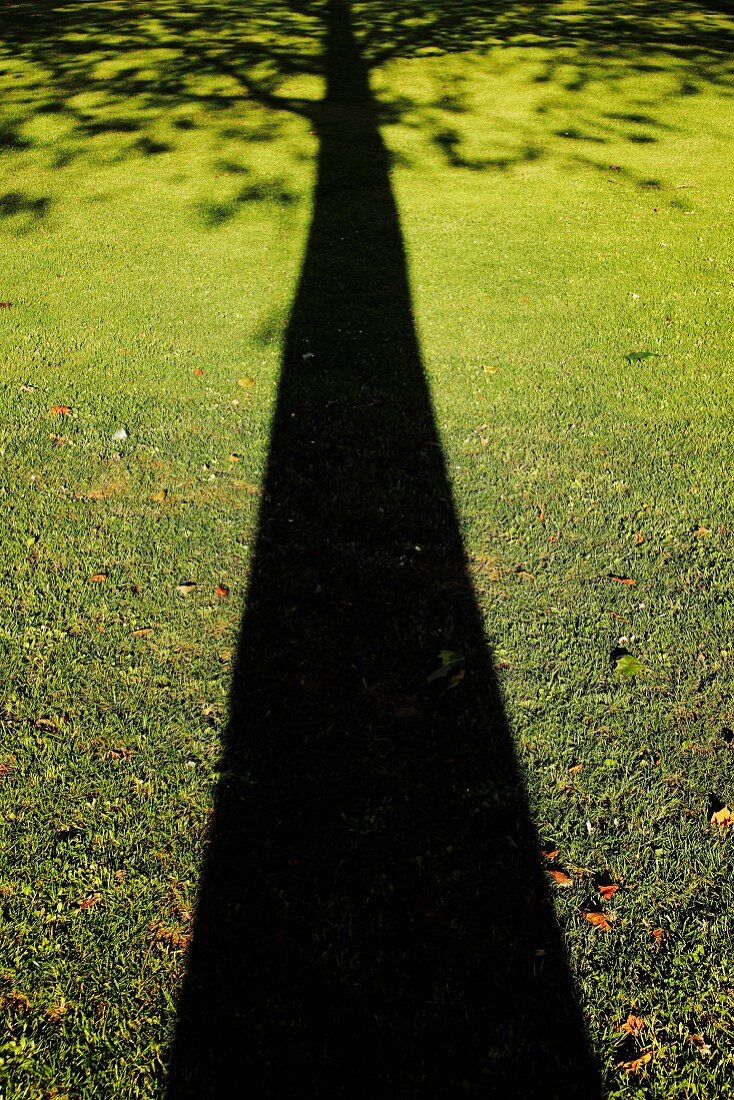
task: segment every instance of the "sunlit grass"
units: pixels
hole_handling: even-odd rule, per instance
[[[366,47],[383,62],[374,74],[410,262],[416,318],[473,574],[541,832],[575,880],[556,900],[593,1040],[608,1074],[610,1096],[724,1096],[732,1065],[731,839],[707,824],[708,792],[734,800],[734,756],[721,730],[733,725],[731,626],[732,241],[729,174],[734,126],[730,79],[715,38],[729,24],[716,12],[690,19],[646,5],[659,21],[658,44],[611,46],[600,19],[588,25],[571,5],[554,6],[542,26],[508,6],[494,21],[434,23],[428,10],[400,23],[394,50],[375,5],[376,35],[361,8]],[[99,4],[98,24],[65,19],[60,34],[8,40],[0,121],[0,300],[13,303],[0,312],[0,492],[3,498],[2,732],[2,1012],[9,1030],[0,1075],[6,1097],[158,1095],[226,715],[228,678],[247,580],[283,334],[307,230],[316,146],[309,111],[320,96],[318,19],[256,9],[247,25],[216,3],[209,32],[199,9],[153,0],[119,20],[119,5]],[[603,870],[623,887],[605,908],[615,917],[610,934],[591,928],[579,913]],[[638,1076],[623,1071],[619,1026],[632,1009],[646,1020],[638,1048],[654,1055]],[[641,659],[646,671],[629,682],[618,679],[608,655],[621,644]],[[461,25],[472,50],[455,53]]]

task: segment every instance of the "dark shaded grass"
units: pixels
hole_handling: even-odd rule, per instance
[[[317,115],[320,147],[312,226],[287,334],[257,548],[238,652],[221,782],[198,903],[196,927],[172,1060],[169,1097],[225,1095],[234,1079],[268,1096],[486,1095],[488,1084],[511,1095],[594,1096],[599,1090],[540,863],[538,846],[470,583],[414,328],[401,233],[367,76],[341,2],[329,6],[326,97]],[[461,676],[429,678],[445,648],[462,655]]]

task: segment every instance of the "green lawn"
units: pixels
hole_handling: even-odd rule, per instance
[[[655,3],[413,4],[383,1],[354,5],[393,170],[421,348],[472,575],[538,833],[571,884],[550,886],[588,1028],[611,1098],[730,1096],[734,1062],[733,833],[709,820],[712,809],[734,801],[734,705],[732,439],[734,428],[732,165],[734,154],[733,24],[721,4]],[[0,493],[3,497],[0,746],[0,1011],[8,1034],[0,1050],[0,1095],[6,1100],[160,1096],[219,768],[231,676],[257,525],[284,335],[308,231],[318,142],[306,108],[322,96],[320,5],[209,0],[135,3],[11,0],[0,24]],[[612,927],[596,928],[584,917],[603,874],[620,889],[601,905]],[[623,648],[640,660],[626,678],[610,655]],[[619,1030],[630,1012],[644,1021],[635,1037]]]

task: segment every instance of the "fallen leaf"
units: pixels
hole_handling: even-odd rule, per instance
[[[546,872],[553,878],[557,885],[562,886],[569,886],[573,884],[573,880],[572,877],[562,870],[555,870],[551,869]]]
[[[241,461],[241,455],[233,453],[228,456],[230,462],[235,463]]]
[[[580,773],[583,769],[583,764],[577,764],[569,769],[569,775],[576,775]]]
[[[618,676],[625,679],[634,677],[644,671],[644,666],[639,660],[626,650],[615,650],[612,655],[615,665],[615,671]]]
[[[689,1034],[687,1039],[695,1045],[701,1054],[705,1056],[711,1055],[712,1049],[703,1036],[696,1034]]]
[[[540,849],[540,853],[543,858],[548,859],[553,859],[559,855],[559,849],[554,849],[549,847],[545,847]]]
[[[634,538],[635,544],[639,546],[643,544],[646,540],[645,541],[645,537],[641,532],[636,532]]]
[[[621,1025],[621,1030],[633,1036],[637,1036],[641,1034],[644,1026],[644,1022],[643,1018],[630,1013],[627,1018],[624,1024]]]
[[[626,586],[633,586],[637,584],[636,580],[630,577],[625,577],[617,575],[610,575],[610,580]]]
[[[541,524],[545,524],[545,518],[546,514],[545,509],[545,504],[542,504],[538,511],[538,520]]]
[[[244,376],[238,379],[238,385],[243,388],[248,389],[254,387],[255,381],[252,377],[248,376]]]
[[[2,301],[4,302],[0,302],[0,308],[3,309],[7,309],[11,308],[12,304],[10,301]]]
[[[620,1067],[631,1073],[636,1073],[651,1061],[652,1057],[652,1051],[647,1051],[631,1061],[619,1063]]]
[[[619,886],[616,884],[609,884],[607,885],[600,885],[597,887],[601,895],[604,900],[610,900],[618,890]]]
[[[196,587],[196,582],[192,580],[188,580],[183,582],[177,586],[177,592],[183,596],[188,596]]]
[[[160,490],[150,496],[149,498],[151,502],[156,502],[160,503],[164,502],[167,498],[168,494],[168,490],[165,488],[161,488]]]
[[[582,910],[582,914],[589,923],[603,931],[611,931],[611,926],[605,914],[596,910]]]
[[[441,650],[439,654],[440,663],[440,667],[431,673],[427,678],[427,682],[430,683],[438,679],[447,677],[456,671],[463,661],[463,656],[451,650]]]
[[[55,433],[50,433],[49,439],[53,442],[55,446],[61,446],[68,442],[68,439],[59,434]]]
[[[142,637],[150,635],[152,632],[152,628],[140,628],[132,631],[132,637]]]
[[[490,375],[496,375],[500,369],[498,367],[488,366],[485,365],[483,368],[483,372]]]
[[[71,407],[64,405],[53,405],[49,410],[51,415],[59,415],[66,416],[71,415],[72,411]]]
[[[106,573],[96,573],[88,578],[88,583],[102,583],[106,581],[108,576]]]
[[[37,391],[38,387],[34,385],[26,383],[22,383],[19,388],[19,391],[22,392],[32,393]]]
[[[96,904],[101,900],[101,896],[98,894],[92,894],[79,901],[78,904],[79,909],[86,909],[90,908]]]
[[[194,375],[198,377],[199,377],[203,376],[204,372],[201,368],[198,367],[194,369]]]
[[[734,824],[734,815],[728,806],[724,805],[719,810],[712,812],[710,819],[710,823],[718,826],[724,828]]]
[[[229,587],[225,584],[219,584],[216,588],[216,595],[221,598],[228,598],[230,591]]]
[[[639,363],[654,357],[659,357],[659,353],[657,353],[643,351],[629,352],[624,358],[630,364]]]
[[[663,941],[667,936],[667,934],[664,929],[658,927],[652,930],[651,934],[655,941],[659,947]]]
[[[132,755],[132,750],[131,750],[125,746],[119,746],[109,750],[108,756],[114,760],[128,760]]]
[[[691,532],[694,537],[701,538],[706,536],[710,534],[710,530],[704,526],[700,526]]]

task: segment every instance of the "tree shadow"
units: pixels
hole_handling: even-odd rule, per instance
[[[591,1098],[601,1093],[540,860],[539,847],[473,593],[415,331],[401,230],[365,66],[351,31],[346,3],[334,0],[326,7],[326,94],[314,117],[320,145],[311,229],[286,339],[257,544],[232,689],[231,712],[176,1034],[170,1056],[169,1099],[231,1095],[234,1080],[266,1097],[499,1095]]]

